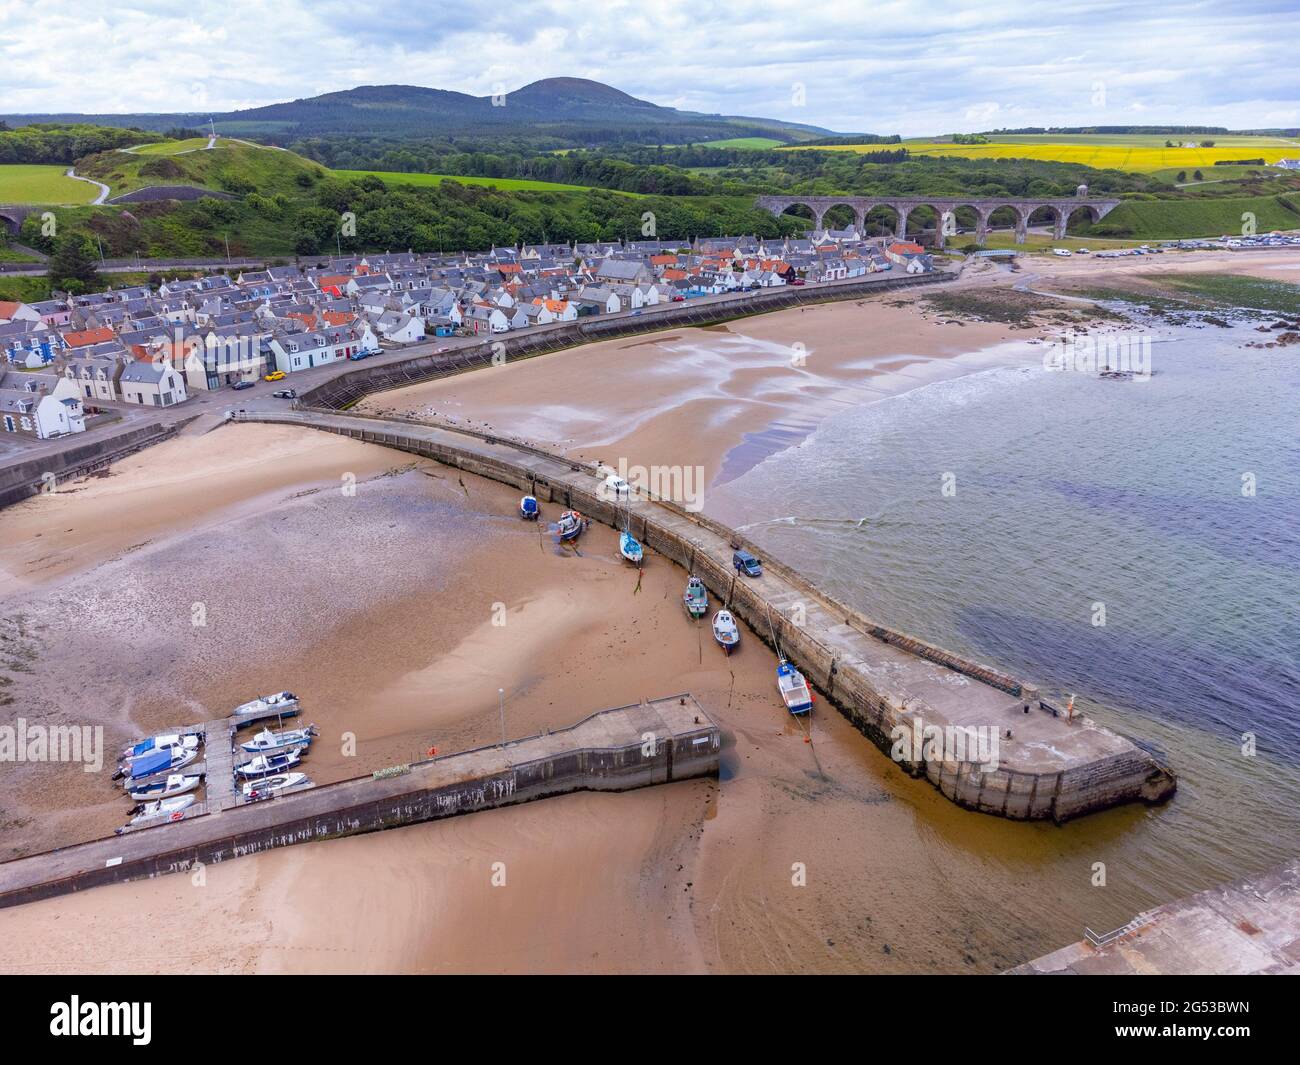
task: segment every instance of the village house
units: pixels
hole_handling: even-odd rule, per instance
[[[39,439],[49,439],[85,431],[84,407],[76,384],[59,375],[10,372],[0,374],[0,425],[5,432],[29,435]]]

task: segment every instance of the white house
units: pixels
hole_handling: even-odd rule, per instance
[[[149,406],[171,406],[185,401],[188,397],[183,374],[166,358],[154,360],[132,359],[124,366],[118,380],[122,401]]]
[[[20,375],[7,375],[0,383],[0,426],[7,432],[24,433],[43,440],[85,431],[84,410],[76,383],[60,376],[23,374],[19,380],[14,380]]]

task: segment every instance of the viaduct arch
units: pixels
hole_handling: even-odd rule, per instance
[[[1010,208],[1016,214],[1015,237],[1017,243],[1024,243],[1030,216],[1040,208],[1051,208],[1054,213],[1054,240],[1064,239],[1070,217],[1079,210],[1086,210],[1095,223],[1120,204],[1121,200],[1095,198],[1084,195],[1067,198],[1020,199],[1010,198],[863,197],[845,196],[784,196],[764,195],[756,198],[756,205],[779,217],[790,207],[803,206],[813,213],[817,229],[822,229],[826,212],[836,206],[846,206],[853,210],[857,227],[862,232],[867,214],[876,207],[891,207],[898,216],[897,235],[905,235],[908,215],[919,207],[930,207],[940,220],[952,219],[959,208],[969,208],[977,213],[976,240],[982,245],[988,233],[990,215],[999,208]],[[936,243],[941,249],[945,244],[945,225],[936,226]]]

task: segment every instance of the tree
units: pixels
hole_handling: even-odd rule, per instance
[[[1201,170],[1197,169],[1194,173],[1193,177],[1195,181],[1203,181],[1203,174]]]
[[[100,282],[97,270],[97,259],[93,244],[86,235],[72,233],[57,239],[49,264],[49,276],[52,287],[72,291],[75,287],[81,292],[94,291]]]
[[[1176,179],[1176,182],[1181,183],[1185,182],[1187,177],[1185,170],[1179,172]]]

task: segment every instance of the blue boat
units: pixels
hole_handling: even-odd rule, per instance
[[[531,495],[526,495],[521,498],[519,509],[521,517],[526,520],[536,520],[540,515],[540,507],[537,499]]]
[[[588,521],[579,512],[572,510],[566,510],[561,515],[557,523],[556,530],[562,542],[575,541],[587,527]]]
[[[620,553],[625,559],[639,566],[643,559],[643,547],[632,535],[627,529],[620,534]]]
[[[199,753],[193,748],[177,748],[159,750],[144,754],[119,769],[112,776],[113,781],[126,778],[124,786],[129,787],[136,781],[170,770],[178,770],[194,761]]]
[[[777,668],[777,679],[778,689],[789,712],[793,715],[800,716],[809,712],[813,706],[813,698],[805,678],[795,667],[783,658]]]

